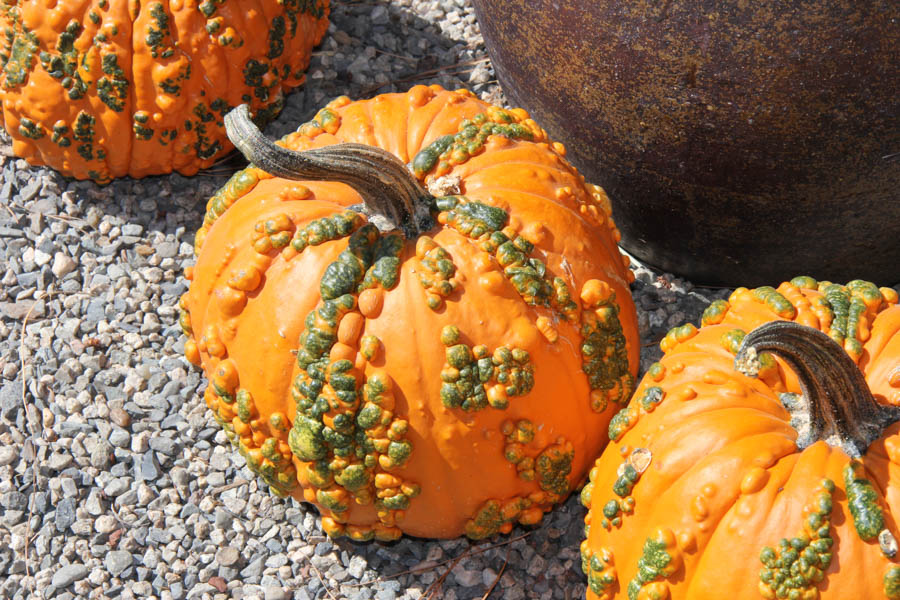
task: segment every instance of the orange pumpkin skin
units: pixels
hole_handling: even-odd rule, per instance
[[[297,250],[289,244],[282,250],[251,246],[256,224],[277,221],[293,236],[315,220],[343,213],[361,197],[345,184],[282,180],[252,168],[238,174],[210,203],[206,221],[196,237],[197,261],[183,305],[187,357],[201,364],[212,382],[205,399],[250,464],[268,478],[274,490],[318,505],[326,532],[358,539],[393,539],[402,534],[445,539],[465,533],[477,538],[508,531],[515,522],[534,523],[585,477],[592,460],[606,443],[606,423],[632,389],[639,352],[635,310],[627,287],[632,276],[615,245],[615,230],[603,191],[587,184],[564,160],[562,145],[548,143],[542,130],[521,110],[501,111],[473,97],[470,92],[418,86],[403,94],[388,94],[357,103],[341,97],[279,144],[296,150],[348,141],[380,146],[407,163],[441,136],[457,133],[462,122],[479,114],[519,121],[533,141],[493,135],[467,159],[437,159],[420,177],[431,183],[437,173],[455,179],[461,196],[509,212],[504,232],[535,244],[530,255],[546,263],[546,278],[557,277],[571,293],[570,320],[563,316],[558,303],[530,305],[507,277],[496,256],[446,222],[453,211],[440,211],[437,225],[417,240],[405,240],[399,249],[396,285],[366,288],[336,326],[336,343],[328,350],[331,363],[344,359],[351,368],[359,401],[348,413],[353,418],[380,402],[383,420],[364,431],[380,445],[367,466],[343,467],[331,448],[322,461],[331,464],[330,472],[314,472],[315,461],[298,458],[289,430],[271,427],[272,417],[297,424],[297,397],[291,388],[304,377],[296,355],[307,317],[324,304],[317,284],[348,244],[347,236]],[[475,353],[526,350],[518,375],[531,370],[534,386],[507,397],[495,374],[484,389],[491,404],[470,410],[444,404],[441,396],[452,347],[465,344]],[[581,327],[598,323],[598,313],[610,319],[609,339],[610,369],[617,374],[605,389],[592,389],[583,370]],[[441,276],[430,261],[444,252],[453,265],[452,293],[440,295]],[[242,390],[253,396],[243,422],[228,395]],[[389,441],[405,446],[408,457],[390,458]],[[334,425],[334,410],[321,417],[326,426]],[[265,457],[259,449],[266,444],[279,450]],[[348,462],[362,464],[364,458],[353,454]],[[331,397],[335,390],[326,384],[323,395]]]
[[[763,598],[900,598],[900,561],[883,554],[878,539],[862,540],[865,529],[848,510],[848,468],[852,459],[841,449],[819,441],[799,450],[797,433],[778,395],[801,392],[795,375],[780,358],[766,357],[757,379],[734,370],[735,350],[742,334],[773,320],[791,320],[820,330],[842,343],[863,374],[877,404],[900,406],[900,311],[895,290],[861,282],[838,286],[802,277],[776,288],[739,289],[706,311],[701,328],[689,325],[673,329],[661,344],[665,353],[640,383],[630,405],[614,418],[610,427],[611,442],[592,469],[581,498],[589,509],[581,551],[590,599],[633,598],[723,598],[747,600]],[[854,476],[854,505],[882,514],[888,544],[899,534],[895,516],[900,512],[900,426],[895,422],[862,454]],[[772,575],[792,561],[806,579],[790,582],[780,591]],[[831,299],[840,295],[851,300],[850,319],[835,316]],[[799,539],[797,554],[785,556],[787,549],[778,544]],[[863,489],[874,492],[868,500],[857,493]]]
[[[273,116],[281,109],[284,92],[303,83],[312,47],[320,41],[327,28],[328,1],[215,0],[88,0],[76,3],[39,0],[8,0],[0,8],[0,25],[5,33],[2,43],[0,87],[4,126],[13,140],[13,152],[34,165],[49,165],[67,176],[104,182],[119,176],[139,177],[176,171],[189,176],[206,167],[231,148],[222,126],[223,115],[238,103],[249,102],[257,113]]]

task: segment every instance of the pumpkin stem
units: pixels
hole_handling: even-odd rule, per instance
[[[861,371],[840,345],[819,330],[790,321],[773,321],[760,326],[746,335],[735,359],[735,368],[745,374],[753,376],[759,365],[757,352],[769,352],[783,359],[797,375],[804,395],[809,416],[809,430],[801,435],[797,445],[803,447],[820,440],[841,448],[851,457],[859,458],[873,441],[879,438],[887,426],[900,419],[900,408],[880,404],[875,400]]]
[[[403,163],[391,153],[376,147],[353,143],[338,144],[299,152],[279,146],[264,136],[250,118],[249,107],[244,103],[229,112],[225,117],[226,134],[232,142],[252,164],[272,175],[286,179],[335,181],[347,184],[360,194],[365,205],[364,213],[373,215],[372,222],[381,229],[401,228],[408,237],[415,237],[433,226],[430,210],[433,198],[419,183]]]

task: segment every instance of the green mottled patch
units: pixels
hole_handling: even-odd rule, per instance
[[[279,412],[276,412],[271,415],[269,419],[269,424],[272,429],[276,431],[283,432],[289,431],[291,425],[285,416],[285,415]]]
[[[392,512],[408,508],[410,499],[419,493],[419,487],[404,481],[397,493],[376,496],[374,481],[378,470],[401,468],[413,453],[412,443],[405,439],[408,424],[382,405],[390,400],[388,386],[383,374],[372,375],[363,383],[352,361],[344,359],[331,361],[329,354],[336,341],[341,319],[357,305],[356,296],[366,276],[378,284],[396,284],[376,266],[401,248],[404,240],[381,235],[372,224],[364,224],[358,215],[349,212],[308,224],[300,235],[304,245],[349,236],[347,248],[326,268],[320,281],[321,303],[307,315],[297,351],[297,362],[300,372],[294,380],[291,392],[297,411],[289,441],[293,454],[303,461],[319,461],[328,465],[330,476],[321,473],[318,480],[325,483],[331,480],[363,504],[375,503],[383,523],[392,526]],[[257,225],[261,233],[278,228],[262,222]]]
[[[754,298],[762,302],[780,317],[788,320],[795,318],[797,313],[795,307],[779,292],[770,286],[763,286],[753,290],[752,294]]]
[[[824,292],[825,299],[830,307],[833,317],[828,335],[838,343],[842,345],[847,337],[848,321],[850,314],[850,305],[851,299],[849,290],[845,287],[837,284],[830,284],[825,287]]]
[[[318,421],[299,414],[289,435],[289,444],[292,452],[300,459],[306,461],[315,461],[324,458],[327,454],[323,433],[324,426]]]
[[[764,567],[759,571],[760,591],[769,593],[765,597],[786,598],[807,598],[824,578],[832,559],[833,539],[830,534],[830,517],[833,505],[831,495],[834,490],[833,481],[824,478],[807,506],[808,520],[801,534],[792,538],[782,538],[775,547],[766,546],[761,550],[759,558]],[[811,536],[806,532],[812,532]]]
[[[364,465],[360,464],[354,464],[346,467],[339,472],[335,474],[334,479],[335,482],[349,491],[356,491],[369,485],[372,476],[369,469],[366,469]]]
[[[412,170],[417,177],[421,179],[437,164],[439,158],[452,144],[454,140],[454,135],[446,135],[438,138],[415,155],[411,163]]]
[[[309,245],[315,246],[330,241],[348,236],[364,224],[364,218],[356,212],[348,211],[343,213],[317,219],[296,230],[290,244],[297,252],[301,252]]]
[[[84,142],[75,148],[79,154],[86,160],[92,160],[94,156],[92,143],[94,135],[94,130],[95,118],[84,111],[80,111],[76,117],[73,132],[73,138],[77,141]]]
[[[722,334],[720,338],[720,344],[727,350],[734,355],[737,355],[746,333],[743,329],[733,329]]]
[[[380,422],[383,410],[375,404],[369,404],[359,411],[357,415],[357,425],[363,429],[368,429],[373,427]]]
[[[278,439],[269,436],[263,443],[260,450],[262,455],[272,463],[278,463],[284,459],[278,449]]]
[[[630,495],[636,482],[640,479],[640,475],[634,467],[628,461],[624,461],[624,467],[621,471],[621,475],[619,475],[613,484],[612,489],[614,493],[620,497],[624,498]]]
[[[659,381],[664,375],[665,371],[665,367],[659,362],[655,362],[648,368],[648,375],[653,379]]]
[[[594,485],[593,481],[589,481],[591,482],[586,483],[582,490],[580,494],[580,501],[584,507],[590,509],[591,506],[592,496],[594,489]]]
[[[572,297],[571,292],[568,285],[562,277],[555,277],[552,282],[553,290],[552,304],[560,313],[565,319],[571,322],[576,322],[578,317],[578,305]]]
[[[366,360],[371,361],[375,358],[381,347],[381,341],[377,336],[371,335],[364,335],[360,340],[360,352]]]
[[[207,124],[215,121],[215,117],[203,103],[198,103],[194,108],[192,112],[199,119],[193,123],[196,134],[196,141],[193,146],[194,153],[199,159],[204,160],[211,158],[223,149],[220,141],[211,141],[207,134]]]
[[[890,566],[883,578],[883,588],[885,596],[888,600],[900,600],[900,566]]]
[[[286,26],[284,17],[279,15],[273,18],[269,35],[269,50],[266,57],[273,59],[281,56],[284,50],[284,36],[286,32]]]
[[[440,393],[443,404],[448,408],[460,408],[469,412],[483,409],[490,405],[494,408],[503,409],[507,407],[509,397],[525,395],[534,387],[534,367],[526,350],[502,346],[490,354],[486,346],[471,347],[460,342],[460,331],[454,326],[447,326],[442,330],[441,339],[445,346],[446,364],[441,374],[442,384]],[[496,392],[489,396],[488,389],[498,384],[503,385],[503,393]]]
[[[198,5],[198,9],[205,17],[210,18],[214,14],[217,9],[216,3],[212,0],[206,0]]]
[[[152,138],[154,131],[152,128],[148,128],[144,126],[139,123],[133,123],[133,130],[137,138],[141,140],[148,140]]]
[[[848,505],[856,531],[862,540],[867,541],[875,540],[880,532],[885,526],[884,515],[878,500],[878,494],[872,482],[863,476],[863,465],[855,460],[848,463],[844,468],[842,473],[848,500]]]
[[[622,409],[614,415],[609,424],[608,429],[609,439],[614,442],[619,441],[624,433],[628,431],[637,421],[638,417],[638,413],[626,407]]]
[[[814,278],[807,276],[798,276],[791,279],[790,283],[795,286],[802,289],[809,289],[814,290],[818,289],[818,282]]]
[[[498,500],[489,500],[484,503],[470,520],[466,523],[465,532],[468,537],[475,540],[484,539],[496,534],[504,524],[513,522],[517,519],[520,512],[530,506],[530,501],[524,498],[516,498],[512,507],[502,505]]]
[[[414,173],[420,179],[440,163],[446,171],[451,164],[459,164],[482,152],[487,139],[492,135],[501,135],[510,139],[532,140],[533,136],[531,130],[517,122],[516,117],[507,111],[500,109],[494,111],[490,118],[484,113],[477,115],[471,120],[462,121],[456,134],[442,136],[418,152],[410,164]]]
[[[11,50],[8,56],[5,60],[4,69],[4,88],[9,90],[26,83],[29,74],[34,67],[34,57],[37,47],[33,42],[24,36],[20,35],[15,38],[12,44]]]
[[[717,324],[722,322],[730,307],[730,304],[725,300],[719,299],[712,302],[704,311],[701,318],[701,325],[703,326]]]
[[[669,554],[664,543],[649,537],[644,544],[642,557],[638,560],[638,570],[636,576],[628,583],[627,592],[628,600],[637,600],[641,588],[644,584],[667,577],[667,568],[672,558]]]
[[[509,215],[505,210],[479,202],[469,201],[464,203],[460,203],[448,213],[448,224],[468,237],[477,238],[486,233],[498,231],[507,225]]]
[[[373,247],[371,266],[367,270],[357,289],[358,292],[374,287],[379,286],[386,290],[392,290],[399,281],[401,263],[399,257],[405,243],[403,237],[395,234],[381,237]]]
[[[76,117],[73,132],[73,136],[75,140],[80,141],[89,142],[93,140],[95,119],[93,116],[81,110]]]
[[[56,124],[53,128],[53,132],[50,140],[62,147],[67,147],[71,145],[71,139],[67,135],[71,130],[66,124]]]
[[[341,495],[333,491],[319,489],[316,493],[316,499],[321,505],[337,513],[344,512],[349,509],[349,505],[343,500]]]
[[[593,552],[587,545],[583,545],[581,551],[581,562],[582,570],[587,577],[588,582],[588,586],[594,594],[603,597],[609,595],[608,590],[617,583],[616,571],[613,567],[612,553],[608,551]]]
[[[535,467],[538,483],[542,490],[555,495],[560,499],[569,493],[570,487],[567,478],[571,470],[574,453],[571,449],[567,449],[560,445],[552,445],[542,452],[535,461]]]
[[[97,91],[99,99],[112,110],[116,112],[120,112],[124,109],[124,105],[130,83],[125,76],[124,72],[118,64],[116,55],[111,53],[103,56],[102,61],[102,71],[106,74],[97,81]]]
[[[269,101],[270,90],[280,83],[277,77],[273,78],[273,82],[268,86],[264,83],[264,76],[270,71],[270,64],[261,62],[251,58],[245,65],[243,72],[244,82],[248,87],[253,88],[253,93],[256,98],[263,102]]]
[[[246,390],[242,389],[237,392],[235,397],[237,404],[237,414],[241,421],[245,423],[249,423],[252,417],[252,412],[253,402],[251,394]]]
[[[638,400],[638,402],[645,412],[652,412],[660,402],[664,399],[665,393],[660,387],[655,386],[646,388]]]
[[[149,12],[152,19],[152,24],[148,26],[147,34],[145,37],[145,43],[150,49],[152,58],[158,58],[164,50],[164,45],[166,38],[170,35],[169,24],[169,16],[166,12],[162,3],[158,2],[153,2],[149,4]]]
[[[449,297],[457,288],[458,284],[452,279],[456,272],[456,267],[450,254],[444,248],[436,245],[429,250],[420,258],[420,262],[424,269],[418,270],[417,275],[420,284],[425,288],[428,306],[433,310],[438,310],[443,306],[445,298]]]
[[[20,121],[18,132],[24,137],[35,140],[42,138],[45,134],[42,128],[32,120],[24,116]]]
[[[624,403],[629,398],[634,387],[634,379],[630,372],[625,336],[618,315],[620,310],[613,293],[591,312],[583,315],[581,327],[582,343],[581,347],[583,370],[587,376],[591,390],[606,390],[609,400],[618,403]]]

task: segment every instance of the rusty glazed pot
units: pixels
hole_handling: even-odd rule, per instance
[[[822,0],[814,3],[689,0],[614,2],[607,0],[475,0],[476,12],[497,74],[511,103],[527,108],[551,135],[567,144],[572,162],[611,194],[624,249],[652,265],[690,277],[698,283],[758,285],[804,273],[841,282],[856,276],[888,285],[900,281],[900,63],[896,4],[888,0]]]

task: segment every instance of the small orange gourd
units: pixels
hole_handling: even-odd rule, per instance
[[[603,191],[587,183],[564,159],[564,148],[547,140],[544,131],[521,110],[503,110],[476,99],[470,92],[420,86],[356,103],[340,97],[276,146],[263,139],[241,107],[227,118],[231,137],[254,165],[238,173],[209,203],[206,218],[196,237],[197,263],[187,275],[192,284],[182,303],[187,357],[204,367],[210,381],[205,399],[235,445],[274,490],[317,505],[328,534],[356,539],[395,539],[403,533],[425,537],[485,536],[508,531],[516,523],[533,524],[583,480],[593,459],[606,442],[606,424],[633,387],[638,355],[636,317],[628,286],[631,275],[615,243],[616,232]]]
[[[328,0],[89,0],[82,2],[35,0],[5,0],[0,5],[0,101],[4,126],[13,140],[13,152],[34,165],[49,165],[67,176],[104,182],[125,175],[136,177],[177,171],[188,176],[208,166],[230,148],[221,122],[227,111],[241,103],[249,103],[258,114],[271,118],[281,110],[284,92],[303,83],[312,48],[327,30]]]
[[[649,369],[630,403],[610,423],[610,444],[596,462],[581,498],[589,509],[581,551],[590,599],[799,599],[900,598],[900,559],[897,542],[900,507],[900,340],[900,309],[897,291],[857,280],[843,286],[802,276],[778,286],[736,290],[728,300],[715,301],[705,312],[699,329],[690,324],[673,329],[662,342],[663,358]]]

